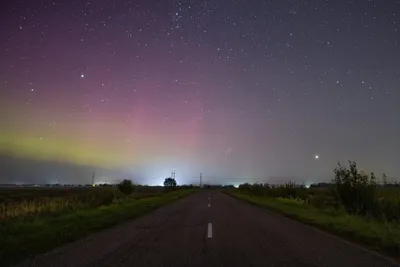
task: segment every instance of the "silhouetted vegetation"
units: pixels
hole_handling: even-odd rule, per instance
[[[373,172],[369,175],[363,172],[358,170],[355,162],[349,161],[349,169],[339,164],[335,170],[335,177],[333,181],[335,188],[333,195],[336,201],[344,207],[348,213],[385,220],[394,221],[400,221],[400,195],[398,190],[394,191],[390,189],[387,177],[384,173],[382,176],[382,182],[380,186]]]
[[[225,192],[252,203],[281,213],[287,216],[324,229],[349,239],[366,245],[373,249],[393,255],[400,256],[400,189],[397,183],[389,182],[387,177],[383,173],[381,182],[379,182],[373,173],[367,174],[358,170],[355,162],[350,161],[348,168],[339,164],[334,170],[335,176],[330,183],[313,184],[308,189],[303,185],[299,185],[292,182],[282,185],[256,184],[241,184],[238,189],[229,189]]]
[[[342,166],[340,162],[334,170],[335,176],[331,183],[326,183],[314,184],[307,188],[303,185],[301,185],[291,182],[281,185],[257,184],[242,184],[238,187],[241,191],[259,196],[294,199],[319,208],[332,209],[344,209],[348,213],[381,220],[396,221],[400,222],[400,191],[398,188],[398,183],[389,183],[386,175],[382,174],[382,182],[378,183],[374,173],[368,174],[358,170],[355,162],[349,161],[349,167]]]
[[[334,169],[335,175],[333,182],[335,186],[335,192],[334,196],[337,201],[343,205],[347,212],[355,214],[365,215],[369,215],[373,214],[377,204],[376,196],[377,182],[374,173],[367,174],[358,170],[355,162],[349,162],[349,168],[344,167],[339,162],[337,168]]]
[[[90,188],[54,189],[41,188],[15,188],[11,189],[0,189],[0,222],[35,216],[56,215],[77,210],[109,205],[118,200],[121,196],[114,189]]]
[[[320,183],[316,183],[310,184],[309,188],[330,188],[334,186],[332,183],[326,183],[322,182]]]
[[[118,186],[119,191],[126,195],[130,195],[134,190],[134,187],[131,180],[124,179]]]
[[[169,177],[167,178],[166,178],[164,182],[164,186],[170,188],[175,188],[177,185],[176,180],[170,177]]]
[[[183,189],[163,194],[163,187],[139,186],[132,195],[128,197],[124,195],[115,188],[73,188],[73,190],[66,189],[40,188],[0,188],[0,195],[15,195],[21,193],[27,194],[31,192],[38,197],[36,201],[30,202],[10,201],[6,211],[13,215],[7,220],[0,219],[0,266],[8,266],[33,255],[43,253],[63,244],[84,237],[93,232],[110,227],[122,221],[134,218],[192,193],[197,189]],[[65,196],[70,194],[83,201],[90,201],[94,199],[83,195],[102,194],[108,195],[108,192],[122,197],[111,205],[82,209],[75,207],[78,203]],[[57,212],[50,215],[41,213],[32,214],[36,217],[27,216],[27,212],[33,209],[37,212],[45,207],[49,207]],[[46,194],[52,194],[56,192],[64,197],[48,198]],[[62,206],[69,206],[72,210],[56,210]],[[0,217],[5,213],[0,209]],[[101,205],[100,201],[95,205]]]
[[[154,197],[166,194],[163,186],[132,185],[133,191],[127,195],[120,190],[117,185],[110,185],[102,186],[98,185],[94,186],[65,186],[55,187],[57,186],[29,187],[4,187],[0,188],[0,222],[11,221],[19,219],[32,219],[32,217],[57,216],[79,210],[96,208],[102,206],[121,203],[127,200],[136,200],[148,197]],[[190,185],[176,186],[175,189],[193,189],[197,186]],[[124,183],[123,189],[126,190],[126,184]]]

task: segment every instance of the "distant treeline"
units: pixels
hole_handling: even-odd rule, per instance
[[[101,183],[103,184],[97,184],[93,185],[89,184],[22,184],[24,185],[18,184],[0,184],[0,188],[21,188],[25,187],[36,188],[71,188],[71,187],[75,188],[80,187],[78,188],[100,187],[116,187],[119,185],[117,184]],[[210,185],[206,184],[201,187],[205,188],[234,188],[234,186],[232,185]],[[178,185],[177,188],[199,188],[200,186],[197,184],[188,184],[184,185]],[[145,185],[134,184],[133,186],[139,188],[150,187],[154,188],[161,187],[159,188],[165,187],[159,185],[155,186]]]
[[[89,184],[21,184],[0,184],[0,187],[93,187],[93,185]],[[117,186],[117,184],[109,184],[103,183],[105,184],[97,184],[94,186],[99,187],[108,187]]]
[[[316,183],[310,184],[310,188],[333,188],[335,185],[333,183],[329,183],[324,182],[320,183]],[[376,186],[380,187],[389,188],[396,187],[400,187],[400,183],[396,181],[393,183],[379,184]]]
[[[117,182],[116,184],[103,183],[101,184],[97,184],[93,185],[89,184],[22,184],[24,185],[18,184],[0,184],[0,188],[5,187],[9,187],[7,188],[14,187],[116,187],[118,186]],[[213,185],[205,184],[201,187],[205,188],[234,188],[234,185]],[[187,184],[185,185],[179,185],[176,187],[181,188],[196,188],[200,187],[198,184]],[[135,187],[151,187],[149,186],[151,185],[138,185],[134,184]],[[159,185],[157,186],[151,186],[152,187],[164,187]]]

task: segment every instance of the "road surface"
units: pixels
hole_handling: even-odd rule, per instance
[[[295,221],[241,201],[217,191],[210,190],[197,193],[156,210],[135,220],[95,234],[86,238],[59,248],[35,259],[25,262],[19,266],[32,266],[83,267],[94,266],[99,267],[136,266],[185,266],[189,267],[202,266],[283,266],[294,267],[329,266],[400,266],[389,259]]]

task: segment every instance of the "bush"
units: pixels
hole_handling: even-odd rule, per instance
[[[376,219],[396,222],[400,222],[400,190],[395,183],[389,184],[386,174],[382,176],[382,185],[378,185],[374,173],[368,175],[358,170],[355,162],[350,162],[348,169],[339,164],[334,170],[335,176],[331,183],[324,183],[316,184],[310,188],[290,182],[283,185],[271,185],[264,183],[253,184],[245,183],[240,185],[238,190],[245,194],[273,198],[294,199],[313,206],[319,209],[330,210],[328,209],[341,210],[345,210],[347,213],[354,214]]]
[[[377,183],[374,174],[368,175],[363,172],[359,172],[355,162],[349,161],[349,168],[347,168],[338,163],[338,166],[334,169],[335,175],[333,182],[335,185],[335,192],[334,196],[345,208],[350,213],[364,215],[371,215],[371,211],[376,210],[375,191],[376,193]]]
[[[130,195],[134,190],[134,187],[131,180],[124,179],[119,185],[118,183],[118,188],[120,191],[121,192],[126,195]]]
[[[176,180],[175,179],[168,177],[170,178],[166,178],[164,182],[164,187],[166,187],[173,188],[177,186]]]

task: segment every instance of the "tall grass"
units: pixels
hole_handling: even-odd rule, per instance
[[[103,191],[100,193],[88,193],[84,195],[69,197],[43,197],[39,199],[18,201],[9,201],[0,203],[0,221],[5,221],[14,220],[18,218],[34,216],[35,215],[54,215],[69,211],[81,209],[97,207],[99,206],[112,204],[114,200],[114,196],[112,192],[107,191]]]
[[[22,219],[29,219],[35,216],[57,216],[61,214],[83,209],[89,209],[109,205],[115,203],[120,203],[128,199],[136,199],[161,195],[163,193],[162,188],[158,188],[141,186],[136,186],[134,194],[127,196],[120,192],[115,187],[101,188],[9,188],[0,190],[0,222],[7,222]]]
[[[400,222],[400,187],[394,195],[390,192],[394,192],[392,188],[382,187],[378,186],[378,183],[374,173],[368,174],[358,170],[355,162],[349,161],[349,169],[343,166],[339,163],[335,170],[335,177],[332,182],[335,186],[333,191],[335,200],[343,206],[349,214],[354,214],[370,218]],[[386,183],[386,175],[383,174],[382,180],[384,186]]]
[[[398,184],[392,185],[387,184],[385,174],[380,185],[374,174],[367,174],[357,169],[356,163],[350,161],[348,168],[339,164],[334,170],[335,176],[331,183],[323,187],[307,187],[293,183],[276,186],[265,184],[241,184],[238,189],[228,189],[227,193],[250,202],[281,213],[287,216],[315,226],[360,243],[370,248],[398,258],[400,251],[400,188]]]
[[[344,209],[336,209],[331,207],[321,208],[314,207],[308,204],[295,199],[283,198],[272,198],[259,196],[239,190],[229,189],[226,192],[236,197],[276,212],[283,214],[288,217],[301,221],[350,240],[359,243],[379,252],[398,258],[400,254],[400,223],[367,219],[358,215],[350,214]]]
[[[307,188],[303,185],[299,185],[292,182],[283,185],[275,186],[267,184],[243,184],[238,187],[240,191],[255,195],[276,198],[280,198],[295,199],[321,209],[344,209],[347,213],[385,221],[389,221],[400,222],[400,187],[386,187],[379,185],[373,172],[369,175],[357,169],[356,163],[350,161],[348,168],[339,164],[334,170],[335,176],[330,187],[326,188]],[[387,178],[383,175],[383,179]]]
[[[110,205],[87,209],[77,209],[70,212],[65,212],[55,216],[36,216],[28,220],[22,219],[18,219],[14,222],[4,222],[0,224],[0,265],[5,267],[18,262],[29,256],[45,252],[53,248],[72,241],[86,236],[93,232],[113,226],[125,220],[132,219],[195,192],[197,189],[183,189],[168,193],[159,193],[153,188],[144,188],[151,192],[143,192],[143,196],[138,194],[134,197],[128,197],[122,201]],[[144,196],[153,196],[151,197],[142,197]],[[102,190],[98,192],[106,192]],[[141,197],[141,199],[135,199]]]

